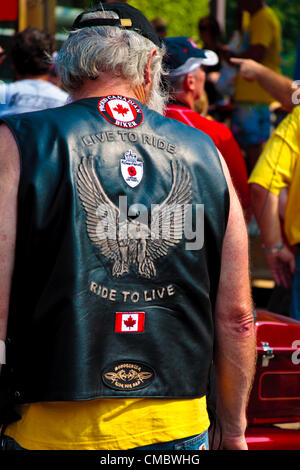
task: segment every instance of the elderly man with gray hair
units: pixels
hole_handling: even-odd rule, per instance
[[[248,271],[247,235],[241,208],[225,164],[210,139],[196,130],[162,116],[164,98],[160,85],[163,49],[150,24],[140,12],[125,3],[107,3],[82,13],[75,21],[73,29],[57,60],[63,85],[72,95],[72,103],[60,108],[4,118],[0,130],[0,300],[0,337],[2,348],[1,401],[2,447],[6,449],[61,450],[190,449],[208,449],[209,418],[206,405],[212,361],[216,370],[217,410],[222,425],[224,449],[245,449],[246,407],[254,369],[255,343]]]

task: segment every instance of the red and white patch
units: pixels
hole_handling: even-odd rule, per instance
[[[115,332],[120,333],[143,332],[144,332],[145,322],[145,312],[116,312],[115,325]]]
[[[138,126],[142,123],[143,119],[143,115],[142,111],[138,105],[132,100],[122,96],[116,96],[112,95],[101,99],[98,104],[99,111],[106,120],[115,125],[119,127],[129,128],[133,128]]]
[[[137,186],[141,181],[143,177],[143,161],[137,160],[137,156],[131,149],[123,155],[125,158],[120,160],[121,169],[121,173],[125,181],[129,186],[133,188]]]

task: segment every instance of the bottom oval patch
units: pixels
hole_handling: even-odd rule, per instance
[[[115,362],[108,365],[102,372],[102,379],[105,385],[115,390],[128,391],[138,390],[148,386],[151,384],[155,377],[155,372],[151,367],[143,363],[132,361],[126,361],[122,362]]]

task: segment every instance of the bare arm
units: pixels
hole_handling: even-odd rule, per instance
[[[274,248],[282,243],[282,236],[279,211],[279,196],[270,192],[268,190],[257,184],[251,183],[251,196],[253,211],[259,227],[263,243],[267,250]],[[292,282],[292,278],[295,268],[295,258],[293,253],[284,245],[283,248],[273,253],[266,253],[266,258],[271,272],[276,284],[290,287]]]
[[[248,237],[241,207],[229,176],[227,168],[222,161],[230,193],[230,210],[228,223],[223,244],[221,273],[217,298],[215,313],[216,343],[214,360],[216,373],[217,391],[217,412],[220,418],[223,432],[223,448],[240,450],[247,449],[245,438],[245,430],[247,425],[246,416],[246,408],[255,370],[256,346],[248,263]]]
[[[290,112],[298,102],[292,99],[297,87],[295,88],[291,79],[280,74],[251,59],[233,58],[229,62],[240,66],[240,73],[243,78],[250,81],[257,80],[261,87],[268,91],[274,99],[278,101]]]
[[[17,198],[20,168],[19,170],[19,155],[16,143],[10,131],[5,125],[1,125],[0,128],[0,339],[2,346],[6,338],[7,321],[8,315],[10,291],[14,262],[16,232],[17,216]]]

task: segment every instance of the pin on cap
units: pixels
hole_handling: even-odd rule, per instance
[[[114,26],[132,30],[153,42],[156,46],[161,47],[161,41],[151,24],[141,12],[132,6],[125,3],[115,2],[110,3],[105,3],[81,13],[75,20],[72,27],[73,30],[95,26]],[[118,18],[104,18],[100,15],[104,11],[114,11],[118,16]]]

